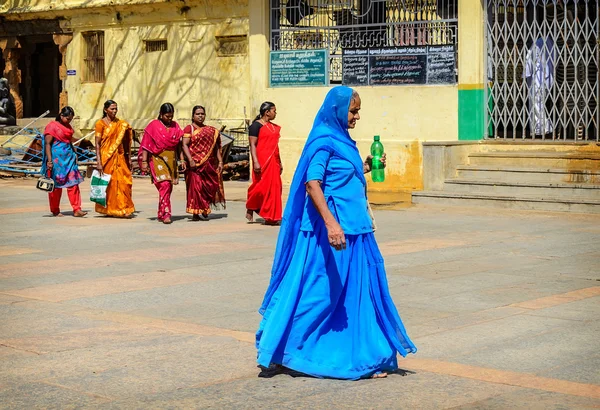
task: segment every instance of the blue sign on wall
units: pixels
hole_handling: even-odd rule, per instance
[[[270,87],[276,87],[324,86],[329,85],[329,58],[327,49],[318,49],[314,50],[302,50],[272,51],[270,54]]]
[[[75,76],[76,74],[76,70],[67,70],[67,75],[70,76]]]

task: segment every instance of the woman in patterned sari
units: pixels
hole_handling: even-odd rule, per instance
[[[188,161],[188,167],[185,176],[187,192],[187,204],[186,211],[193,215],[192,220],[196,221],[200,220],[200,214],[206,220],[212,208],[225,207],[225,200],[222,177],[223,163],[221,148],[221,139],[218,131],[214,128],[203,124],[206,116],[204,107],[198,105],[192,109],[192,124],[185,127],[183,139],[183,151]]]
[[[161,106],[158,119],[152,120],[144,130],[144,134],[140,146],[138,157],[142,173],[146,173],[149,169],[152,177],[152,181],[159,192],[158,221],[167,224],[171,224],[171,196],[173,185],[179,182],[178,164],[181,164],[182,170],[185,171],[185,164],[183,154],[179,148],[183,132],[177,122],[173,121],[174,111],[173,104],[165,103]]]
[[[96,203],[95,208],[96,212],[110,216],[130,218],[135,210],[132,198],[131,147],[133,136],[133,131],[129,124],[123,120],[116,117],[118,110],[117,102],[108,99],[104,104],[104,113],[103,118],[97,121],[95,125],[96,150],[97,158],[97,169],[101,174],[106,173],[112,175],[106,191],[106,208]]]
[[[70,124],[74,116],[74,110],[70,107],[66,105],[61,111],[54,121],[50,122],[46,127],[44,133],[44,143],[42,166],[40,172],[41,174],[52,178],[55,184],[55,189],[48,193],[49,199],[50,209],[53,215],[59,217],[65,216],[60,211],[60,202],[62,194],[62,188],[67,188],[67,194],[73,210],[73,216],[78,217],[83,217],[88,213],[81,210],[81,196],[79,186],[83,179],[78,169],[77,161],[77,157],[72,145],[72,139],[74,131]]]
[[[282,218],[282,184],[281,175],[283,169],[278,146],[281,127],[271,122],[277,114],[275,105],[271,102],[265,102],[261,105],[259,114],[249,129],[249,139],[253,165],[252,183],[248,190],[246,209],[246,219],[252,223],[254,211],[265,220],[265,225],[278,225]]]

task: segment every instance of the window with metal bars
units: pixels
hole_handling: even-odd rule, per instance
[[[84,59],[83,82],[105,82],[104,51],[104,31],[95,31],[93,32],[86,32],[82,33],[84,44]]]
[[[342,49],[347,48],[367,48],[430,45],[457,45],[458,13],[457,0],[270,0],[271,50],[320,49],[328,49],[330,57],[330,83],[341,83],[342,75]]]
[[[159,40],[148,40],[144,41],[145,45],[145,51],[146,53],[153,52],[166,51],[168,48],[168,44],[166,39],[161,39]]]

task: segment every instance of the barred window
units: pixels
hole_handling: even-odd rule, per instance
[[[84,60],[83,81],[100,83],[105,81],[104,52],[104,32],[100,31],[96,31],[94,32],[86,32],[82,33],[84,41]]]
[[[270,0],[271,50],[328,49],[330,57],[330,83],[341,83],[342,73],[342,50],[346,48],[367,48],[432,45],[450,45],[457,46],[458,12],[457,0]]]
[[[145,45],[145,52],[149,52],[166,51],[168,48],[168,44],[166,39],[163,39],[159,40],[148,40],[144,41]]]

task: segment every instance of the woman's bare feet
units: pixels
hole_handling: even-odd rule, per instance
[[[77,210],[79,211],[75,211],[73,215],[75,217],[82,217],[86,216],[88,212],[83,211],[81,210]]]
[[[56,217],[64,217],[64,214],[63,214],[59,212],[60,213],[53,213],[53,216]]]
[[[172,222],[173,221],[169,218],[166,218],[162,220],[163,224],[171,224]]]
[[[385,372],[378,372],[380,373],[376,373],[371,376],[371,379],[376,379],[387,378],[388,374]]]
[[[253,211],[251,210],[247,210],[246,212],[246,216],[245,216],[248,222],[254,222],[253,213]]]

